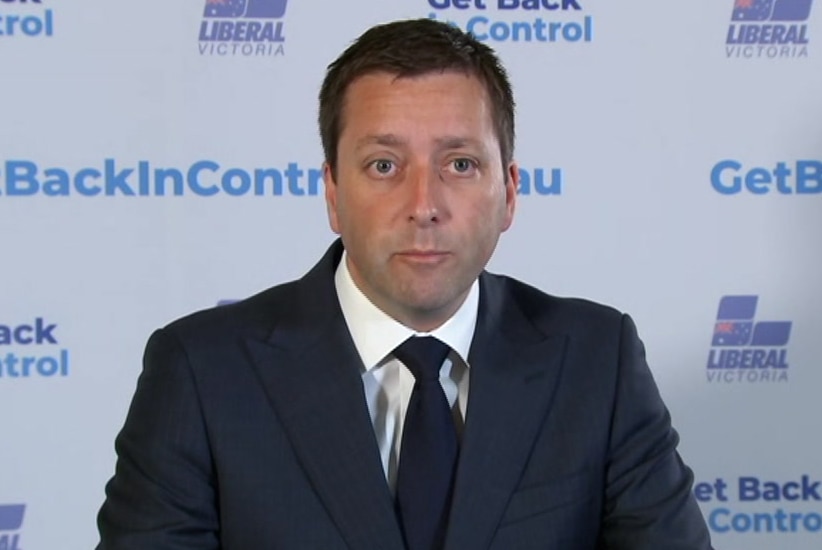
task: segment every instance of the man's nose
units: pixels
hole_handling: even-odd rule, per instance
[[[429,167],[421,168],[412,171],[407,182],[410,197],[409,220],[424,225],[441,222],[445,213],[442,194],[442,183],[436,174]]]

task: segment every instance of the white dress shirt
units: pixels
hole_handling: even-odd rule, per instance
[[[451,350],[440,371],[440,382],[454,414],[458,433],[461,433],[467,405],[469,382],[467,358],[476,325],[479,299],[478,281],[474,282],[465,301],[450,319],[438,328],[428,333],[420,333],[396,321],[374,305],[356,286],[347,267],[347,256],[344,252],[335,274],[335,284],[340,305],[348,328],[363,364],[362,377],[365,395],[381,456],[383,468],[390,488],[394,492],[406,408],[413,390],[414,376],[391,352],[410,336],[433,336],[450,346]]]

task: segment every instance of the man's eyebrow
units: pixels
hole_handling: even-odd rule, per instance
[[[376,134],[366,136],[358,140],[356,144],[357,149],[370,145],[397,146],[405,144],[404,140],[394,134]]]
[[[452,136],[446,136],[435,140],[437,147],[443,149],[457,149],[467,147],[475,147],[482,148],[483,146],[482,141],[470,137]]]
[[[407,144],[406,140],[394,134],[376,134],[364,136],[357,141],[356,146],[357,149],[370,145],[395,146],[401,146]],[[455,136],[444,136],[435,140],[436,146],[440,149],[457,149],[467,147],[477,147],[482,148],[484,143],[480,140],[469,137]]]

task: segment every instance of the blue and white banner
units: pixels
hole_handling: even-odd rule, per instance
[[[325,214],[316,100],[326,66],[366,27],[397,18],[430,17],[467,29],[500,52],[513,81],[518,107],[516,152],[523,180],[514,225],[504,236],[489,269],[516,276],[552,294],[588,297],[632,313],[647,347],[651,367],[682,439],[681,452],[696,474],[695,492],[719,550],[816,550],[822,546],[822,444],[815,435],[822,412],[822,252],[822,5],[812,0],[702,0],[688,4],[591,0],[208,0],[121,2],[98,0],[3,0],[0,4],[0,232],[4,249],[0,291],[0,417],[5,418],[0,466],[0,549],[92,548],[97,540],[95,518],[114,467],[114,437],[122,425],[140,371],[143,347],[151,331],[177,317],[298,277],[311,267],[333,238]]]

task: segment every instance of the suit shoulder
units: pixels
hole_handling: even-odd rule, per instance
[[[283,313],[290,310],[297,281],[292,281],[269,288],[243,300],[194,312],[171,322],[164,327],[165,331],[173,333],[183,341],[221,341],[238,333],[265,332],[274,327]]]
[[[530,319],[538,325],[555,327],[560,326],[570,330],[579,327],[589,329],[618,327],[622,321],[623,313],[614,307],[587,299],[576,297],[562,297],[549,294],[529,284],[508,276],[500,275],[491,275],[492,279],[504,288],[507,295]]]

